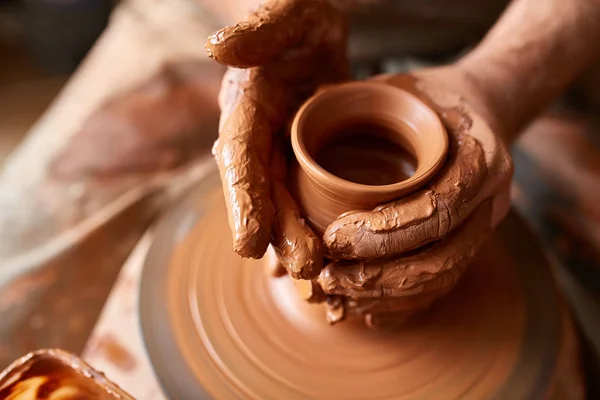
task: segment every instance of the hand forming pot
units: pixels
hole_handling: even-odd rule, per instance
[[[301,107],[292,124],[292,146],[299,165],[294,174],[293,189],[300,207],[315,230],[321,233],[342,213],[353,210],[367,210],[413,192],[432,178],[443,163],[448,147],[448,140],[445,129],[435,112],[413,95],[399,88],[377,82],[351,82],[330,87],[318,92]],[[332,164],[336,171],[350,170],[367,171],[375,184],[365,184],[363,175],[361,183],[342,178],[342,174],[330,173]],[[354,142],[357,148],[329,154],[333,159],[328,159],[329,153],[321,154],[333,140],[337,143]],[[366,158],[361,156],[374,150],[367,148],[369,136],[378,142],[389,143],[381,148],[381,160],[374,159],[372,154]],[[406,164],[406,152],[414,161],[414,173],[402,176],[393,172]],[[357,134],[356,130],[361,130],[363,149],[360,142],[349,136]],[[399,149],[396,158],[393,148]],[[330,168],[324,168],[324,159]],[[399,180],[393,180],[394,174]]]

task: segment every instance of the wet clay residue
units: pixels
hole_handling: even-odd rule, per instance
[[[385,128],[366,123],[356,123],[344,128],[339,129],[330,141],[323,145],[316,155],[316,162],[327,171],[336,176],[352,182],[368,185],[387,185],[405,180],[414,174],[416,162],[413,156],[401,146],[388,138],[394,135],[387,133]]]
[[[332,77],[340,78],[345,59],[345,28],[339,13],[322,0],[266,2],[244,22],[218,31],[211,35],[206,46],[209,56],[230,68],[225,77],[220,97],[221,115],[219,139],[213,149],[219,168],[232,232],[234,249],[241,257],[260,258],[270,244],[292,278],[316,280],[325,294],[344,297],[342,317],[351,314],[349,308],[363,296],[370,297],[368,315],[386,314],[408,302],[418,309],[448,292],[458,281],[469,261],[488,236],[493,225],[508,212],[508,202],[496,201],[496,196],[508,183],[511,173],[510,158],[489,127],[469,109],[461,97],[434,82],[442,76],[400,75],[379,77],[367,83],[371,87],[342,85],[336,87],[360,87],[361,95],[369,94],[369,101],[386,110],[367,121],[386,123],[401,110],[424,124],[415,135],[403,135],[410,146],[404,147],[418,159],[416,172],[408,179],[411,172],[397,162],[401,150],[393,144],[357,138],[346,139],[346,147],[335,140],[318,149],[326,139],[325,135],[314,135],[320,125],[326,134],[336,121],[327,116],[359,113],[368,105],[354,100],[312,115],[312,126],[300,117],[303,111],[317,109],[318,99],[327,89],[320,91],[305,104],[292,122],[292,145],[300,166],[298,177],[291,178],[295,198],[291,197],[283,181],[286,175],[271,175],[271,165],[279,148],[273,139],[291,119],[290,113],[316,88],[315,81],[326,82]],[[310,152],[310,141],[300,132],[313,132],[313,155],[323,168],[352,181],[371,184],[372,191],[356,194],[350,182],[333,179],[329,187],[315,183],[313,170],[299,149]],[[365,264],[382,270],[360,284],[354,278]],[[397,181],[418,182],[402,191],[375,192]],[[437,152],[415,138],[443,137],[436,146]],[[328,259],[321,271],[322,246],[319,239],[322,233]],[[405,256],[406,252],[431,244],[426,251]],[[347,264],[326,266],[328,260],[348,260]],[[316,62],[325,51],[331,53],[327,63]],[[353,195],[360,199],[347,208],[345,201]],[[305,216],[318,236],[313,234],[301,216]],[[372,137],[390,136],[381,132],[371,132]],[[356,130],[374,130],[359,124]],[[370,210],[346,213],[336,219],[340,214],[352,210]],[[397,104],[398,108],[388,109],[388,104]],[[430,173],[421,173],[423,164]],[[423,303],[412,303],[419,298]]]
[[[272,186],[272,197],[276,206],[275,213],[275,223],[272,230],[271,240],[272,248],[280,261],[294,279],[314,279],[320,272],[323,265],[323,248],[321,239],[316,236],[302,217],[299,210],[290,194],[281,182],[274,182]]]
[[[234,236],[233,247],[241,257],[261,258],[270,243],[282,257],[283,264],[295,277],[315,277],[320,267],[322,255],[320,240],[314,241],[302,221],[281,180],[270,176],[272,154],[280,151],[274,143],[296,107],[322,83],[337,81],[346,77],[347,65],[345,54],[346,32],[345,18],[326,0],[289,1],[274,0],[262,4],[253,15],[239,24],[221,29],[210,36],[206,45],[208,55],[229,68],[224,78],[219,100],[222,112],[218,139],[213,150],[220,172],[229,212],[229,225]],[[308,253],[310,260],[302,259]]]
[[[40,358],[31,361],[16,372],[0,386],[0,399],[11,400],[81,400],[85,399],[112,400],[119,398],[112,395],[89,378],[77,372],[62,362],[51,358]]]
[[[450,147],[446,162],[437,175],[423,188],[396,201],[379,206],[369,211],[354,211],[343,214],[326,229],[324,239],[333,262],[329,262],[316,280],[325,294],[336,297],[335,308],[328,303],[328,320],[333,323],[351,317],[360,318],[361,312],[368,326],[382,325],[376,321],[389,320],[394,313],[400,321],[426,308],[437,299],[446,294],[457,284],[476,252],[488,239],[492,229],[493,200],[485,200],[483,192],[488,170],[484,150],[478,140],[470,136],[473,129],[486,129],[485,125],[474,127],[469,114],[460,108],[445,108],[438,106],[420,92],[413,79],[407,76],[404,81],[392,83],[422,97],[439,113],[449,133]]]
[[[371,298],[386,298],[390,307],[405,308],[402,304],[417,304],[416,298],[427,295],[433,299],[447,292],[456,284],[467,268],[467,264],[474,256],[476,251],[489,237],[492,228],[489,223],[490,205],[488,201],[478,208],[459,231],[417,253],[404,256],[400,258],[384,260],[378,259],[363,261],[358,263],[345,261],[333,262],[327,265],[317,279],[326,294],[341,295],[354,299]],[[394,311],[387,308],[384,313]],[[424,305],[428,305],[432,301],[428,301]]]
[[[339,259],[365,259],[378,258],[382,254],[393,256],[442,238],[463,222],[465,217],[476,207],[487,176],[487,168],[485,154],[481,144],[470,134],[473,126],[470,116],[461,109],[449,109],[437,106],[423,95],[415,85],[415,79],[406,75],[404,79],[392,80],[389,84],[396,85],[425,99],[441,117],[448,131],[450,144],[447,160],[438,174],[425,188],[394,202],[378,207],[373,211],[353,213],[334,221],[325,232],[323,239],[333,257]]]

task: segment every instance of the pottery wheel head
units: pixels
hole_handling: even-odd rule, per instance
[[[544,260],[539,251],[528,250],[527,265],[520,265],[515,256],[533,241],[514,231],[528,232],[519,220],[512,215],[502,225],[455,290],[421,317],[396,332],[377,332],[349,322],[331,327],[324,321],[322,306],[308,304],[299,299],[289,279],[268,277],[260,261],[239,258],[233,251],[221,187],[217,174],[212,174],[159,224],[154,244],[149,252],[142,281],[140,305],[144,340],[155,370],[168,395],[174,399],[441,399],[534,398],[547,391],[556,367],[563,328],[557,296]]]

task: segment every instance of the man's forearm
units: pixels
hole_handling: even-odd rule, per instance
[[[600,2],[592,0],[547,0],[542,2],[535,0],[515,0],[477,48],[458,63],[463,69],[488,103],[485,108],[496,110],[496,114],[501,117],[502,135],[510,142],[517,136],[519,131],[539,112],[557,97],[583,70],[600,55]]]

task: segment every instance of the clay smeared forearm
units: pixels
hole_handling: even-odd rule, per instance
[[[327,228],[323,239],[332,257],[336,259],[367,259],[393,256],[443,237],[462,222],[462,216],[468,215],[477,205],[477,198],[486,179],[487,171],[483,150],[477,140],[465,133],[470,127],[466,125],[459,130],[450,130],[451,144],[450,153],[445,166],[428,188],[395,202],[378,207],[372,211],[355,212],[346,214],[335,221]]]
[[[487,240],[491,231],[491,201],[486,201],[473,212],[461,227],[440,242],[427,249],[416,254],[391,260],[345,261],[334,262],[326,266],[317,280],[325,293],[331,295],[340,295],[357,298],[401,297],[427,293],[443,293],[455,285],[478,248]]]
[[[510,143],[527,123],[561,93],[583,69],[600,56],[600,2],[592,0],[549,0],[541,2],[536,0],[515,0],[477,48],[458,63],[458,67],[468,75],[478,95],[473,104],[497,133],[503,135]]]

